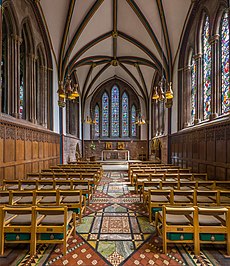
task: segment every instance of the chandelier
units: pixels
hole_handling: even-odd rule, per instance
[[[136,118],[136,121],[133,123],[139,126],[146,124],[146,121],[143,115],[140,114],[142,113],[139,113]]]
[[[72,81],[69,75],[68,75],[64,82],[59,82],[59,87],[58,91],[59,99],[59,107],[62,102],[65,106],[65,100],[74,100],[78,98],[79,96],[78,89],[77,91],[78,85],[79,84],[74,84],[73,87],[71,85]]]
[[[93,119],[89,116],[87,116],[85,121],[83,121],[87,124],[91,124],[90,125],[96,124],[96,119]]]
[[[165,105],[167,109],[168,108],[172,107],[172,102],[174,95],[173,96],[172,86],[172,82],[169,83],[165,92],[164,93],[165,83],[166,83],[164,78],[163,77],[159,83],[159,85],[154,87],[153,90],[153,94],[152,99],[158,101],[165,101]]]

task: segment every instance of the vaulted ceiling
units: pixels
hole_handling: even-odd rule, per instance
[[[156,77],[156,73],[162,73],[164,68],[165,77],[170,81],[174,62],[177,55],[181,37],[189,14],[191,10],[191,0],[54,0],[41,0],[38,3],[48,31],[51,45],[58,69],[59,80],[63,80],[67,72],[74,72],[79,82],[79,88],[83,101],[97,89],[99,85],[115,76],[129,83],[143,100],[147,102],[152,92],[152,85]]]

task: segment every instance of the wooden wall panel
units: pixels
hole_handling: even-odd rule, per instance
[[[32,143],[30,141],[26,141],[25,144],[25,160],[28,160],[32,158]]]
[[[4,157],[3,151],[4,149],[4,143],[3,139],[0,138],[0,163],[3,163]]]
[[[25,145],[24,141],[20,140],[16,140],[16,161],[24,160],[25,156]]]
[[[11,139],[7,139],[5,140],[4,149],[4,162],[6,163],[15,161],[15,141]]]
[[[15,178],[18,179],[24,179],[25,177],[25,165],[23,164],[21,165],[17,165],[15,168]]]
[[[12,166],[8,166],[10,167],[5,167],[4,172],[4,179],[9,179],[7,180],[11,179],[15,179],[15,168]]]
[[[228,120],[220,122],[211,123],[197,127],[187,129],[177,133],[171,135],[171,155],[172,163],[177,165],[181,165],[181,161],[183,166],[191,167],[193,172],[207,172],[210,179],[214,179],[221,180],[230,180],[230,124]],[[182,153],[179,148],[179,154],[178,151],[178,146],[183,148]]]
[[[37,159],[39,157],[39,153],[38,142],[33,142],[32,145],[32,157],[33,159]]]
[[[3,118],[4,119],[0,119],[0,185],[3,179],[7,179],[26,178],[26,174],[32,172],[38,172],[46,166],[47,168],[51,162],[59,163],[60,159],[60,139],[59,135],[50,131],[45,129],[33,126],[32,124],[25,121],[14,119],[14,121],[9,121]],[[19,123],[22,121],[23,125]]]

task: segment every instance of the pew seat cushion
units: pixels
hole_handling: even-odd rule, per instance
[[[49,214],[47,215],[42,219],[41,224],[44,225],[63,225],[64,223],[64,215],[60,214],[56,215],[58,214],[52,215],[53,214]],[[69,211],[68,213],[67,220],[69,220],[72,215],[72,211]]]
[[[209,215],[199,214],[199,224],[202,226],[217,226],[221,225],[221,221],[216,218],[215,216]]]
[[[169,201],[167,197],[162,195],[151,195],[151,202],[169,202]]]

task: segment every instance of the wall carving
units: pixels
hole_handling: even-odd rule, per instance
[[[23,121],[23,124],[17,124],[19,123],[4,120],[0,120],[0,184],[3,179],[11,179],[26,178],[26,174],[29,172],[38,172],[42,169],[47,168],[51,165],[56,165],[60,160],[60,139],[59,135],[46,129],[37,128],[29,123]],[[21,120],[16,121],[21,123]]]

